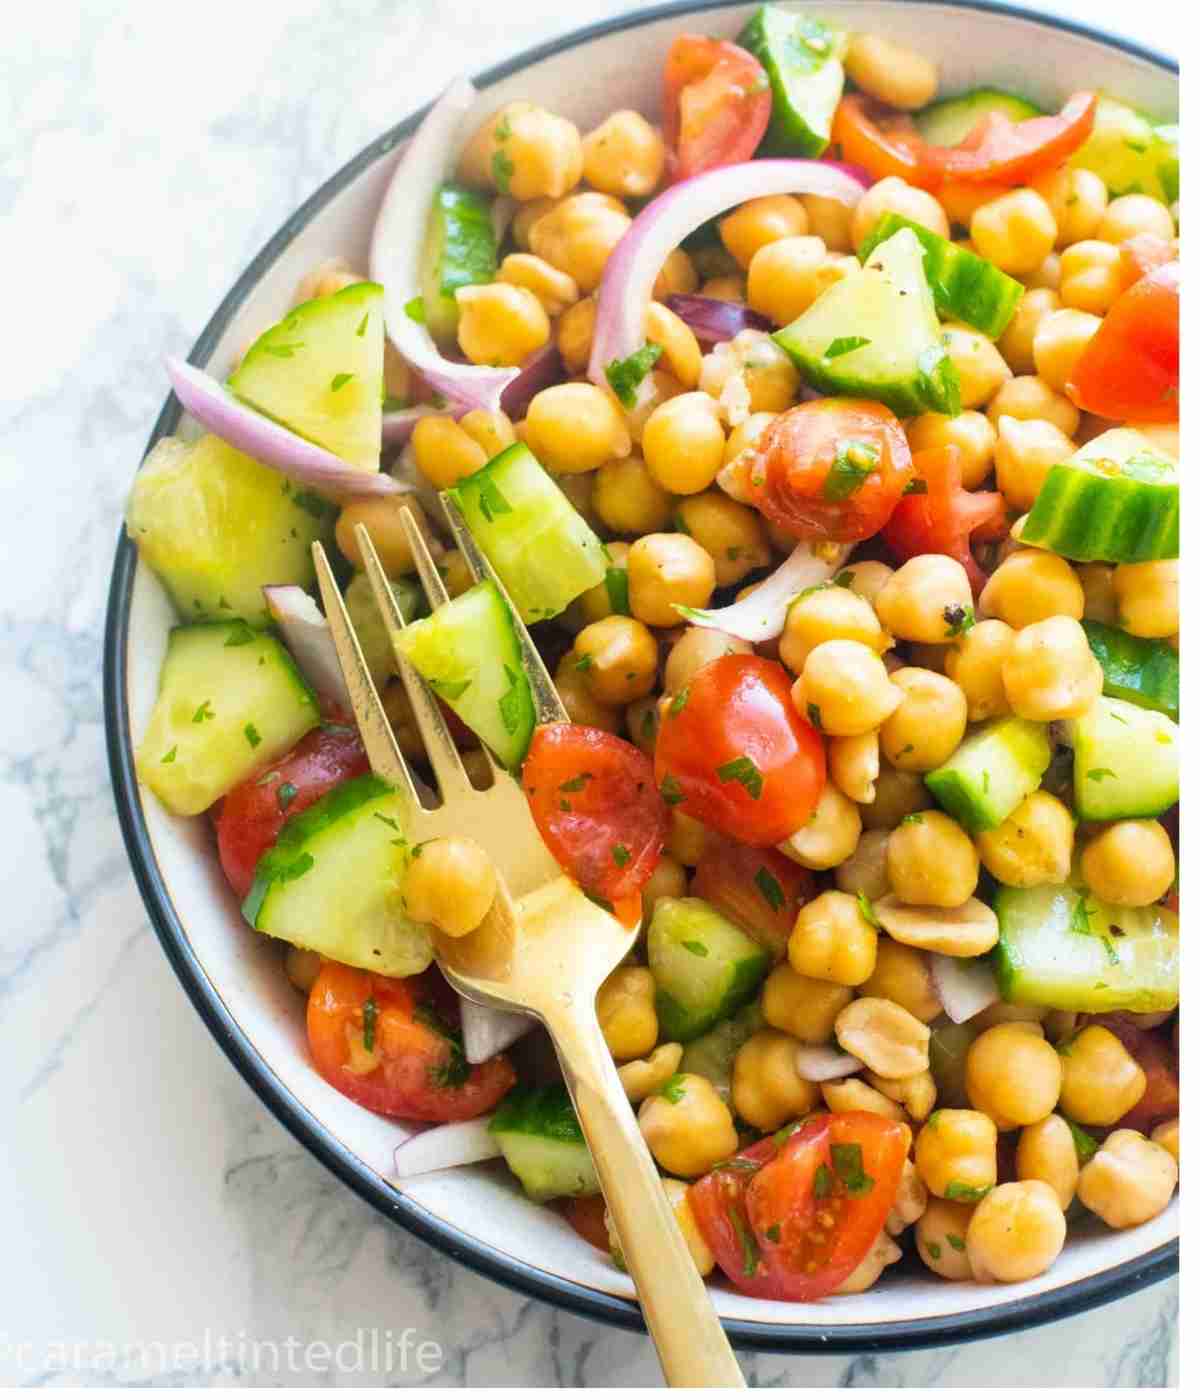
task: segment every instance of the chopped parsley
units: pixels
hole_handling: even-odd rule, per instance
[[[806,706],[806,710],[809,722],[813,728],[819,730],[823,729],[820,707],[810,701]]]
[[[827,347],[822,357],[825,360],[833,360],[871,344],[870,339],[862,336],[847,336],[834,339]]]
[[[829,501],[842,501],[856,493],[878,465],[880,457],[879,449],[871,442],[855,439],[848,439],[839,443],[833,461],[822,486],[822,496]]]
[[[356,330],[356,336],[360,338],[364,336],[368,326],[370,313],[365,313]]]
[[[509,688],[498,702],[499,715],[506,732],[511,735],[516,733],[521,723],[523,693],[520,675],[505,663],[504,670],[509,683]]]
[[[1080,1166],[1086,1165],[1095,1155],[1099,1149],[1099,1142],[1071,1120],[1064,1117],[1071,1134],[1078,1162]]]
[[[709,948],[704,944],[695,940],[685,940],[679,945],[697,957],[709,957]]]
[[[248,743],[252,749],[257,748],[261,742],[261,736],[253,723],[247,723],[244,728],[243,732]]]
[[[629,862],[631,858],[631,854],[628,848],[622,844],[614,845],[611,852],[614,864],[620,869],[624,868]]]
[[[295,798],[298,790],[294,784],[284,781],[277,789],[277,802],[280,811],[285,813]]]
[[[911,813],[904,817],[898,825],[907,825],[922,824],[924,819],[922,813],[921,812]]]
[[[175,762],[177,755],[177,745],[171,748],[159,761],[163,764],[170,764]]]
[[[824,1199],[830,1196],[833,1190],[833,1176],[828,1167],[823,1163],[819,1163],[814,1174],[813,1185],[813,1194],[815,1199]]]
[[[856,895],[856,901],[859,912],[863,919],[877,930],[882,927],[877,916],[871,899],[860,889]]]
[[[235,647],[252,643],[256,637],[254,630],[243,620],[239,619],[230,624],[224,647]]]
[[[964,635],[974,627],[976,621],[973,606],[957,604],[947,606],[943,609],[942,616],[947,625],[946,638],[950,639]]]
[[[927,1246],[927,1251],[934,1260],[940,1260],[942,1251],[940,1246],[934,1242],[929,1242]]]
[[[488,523],[492,523],[497,516],[512,513],[512,507],[490,476],[484,475],[478,484],[478,499],[480,511]]]
[[[979,1201],[991,1190],[991,1186],[982,1186],[974,1187],[959,1181],[952,1181],[945,1187],[945,1198],[951,1200],[973,1202]]]
[[[902,493],[904,496],[913,495],[923,495],[928,494],[928,484],[924,479],[914,478],[907,483]]]
[[[416,324],[425,325],[427,319],[423,297],[419,295],[414,297],[404,305],[405,315]]]
[[[966,1248],[965,1240],[961,1237],[955,1234],[948,1233],[946,1236],[947,1243],[957,1252],[965,1252]]]
[[[331,392],[337,392],[348,383],[355,378],[355,374],[343,372],[335,375],[331,381],[330,386]]]
[[[681,1102],[686,1093],[685,1075],[677,1073],[671,1075],[658,1091],[659,1096],[674,1104]]]
[[[515,169],[514,162],[506,152],[498,150],[492,155],[491,168],[493,179],[500,193],[506,195],[510,194],[510,182]]]
[[[757,871],[754,877],[754,883],[763,897],[773,910],[777,912],[781,909],[785,898],[783,890],[775,876],[763,865]]]
[[[719,780],[723,782],[737,781],[753,800],[760,800],[763,788],[763,775],[750,757],[744,754],[717,767],[716,774]]]
[[[660,787],[660,794],[667,806],[675,806],[682,802],[685,796],[677,778],[668,773],[664,777]]]
[[[738,1206],[730,1206],[729,1217],[742,1249],[743,1257],[742,1273],[746,1277],[752,1277],[756,1273],[760,1258],[759,1247]]]
[[[781,1226],[777,1221],[767,1228],[764,1233],[765,1237],[773,1243],[779,1243],[781,1236]]]
[[[605,585],[610,607],[615,615],[630,615],[628,573],[626,569],[613,566],[606,568]]]
[[[1094,781],[1098,782],[1107,777],[1117,777],[1116,773],[1112,770],[1107,768],[1097,768],[1088,771],[1086,776],[1089,781]]]
[[[593,776],[590,772],[584,771],[579,774],[575,777],[559,785],[559,791],[564,792],[576,792],[581,791],[592,778]]]
[[[688,701],[690,691],[690,687],[686,686],[672,699],[669,709],[669,713],[674,716],[679,714],[685,707]]]
[[[585,652],[578,657],[574,663],[574,669],[581,672],[584,672],[591,669],[594,664],[594,655]]]
[[[1088,908],[1086,896],[1081,896],[1076,903],[1072,911],[1069,927],[1072,932],[1091,935],[1092,931],[1090,918],[1093,911]]]
[[[615,395],[624,407],[631,410],[636,406],[637,390],[646,376],[653,368],[662,354],[662,347],[654,342],[646,342],[642,347],[623,360],[614,360],[605,366],[605,376]]]
[[[374,1050],[375,1040],[375,1034],[378,1010],[377,1005],[373,997],[369,997],[363,1005],[363,1048],[369,1052]]]
[[[830,1150],[834,1169],[850,1197],[861,1197],[869,1194],[874,1185],[874,1179],[864,1171],[862,1148],[859,1143],[834,1143]]]
[[[192,722],[197,724],[213,718],[214,714],[210,700],[205,700],[197,709],[192,718]]]

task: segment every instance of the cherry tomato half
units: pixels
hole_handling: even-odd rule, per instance
[[[710,903],[759,942],[783,957],[800,908],[817,894],[817,886],[813,874],[775,850],[755,848],[711,835],[690,884],[690,893]]]
[[[791,700],[789,676],[781,664],[755,655],[729,654],[704,665],[668,707],[661,723],[655,751],[655,776],[665,800],[708,827],[747,845],[770,848],[803,826],[815,808],[825,780],[825,750],[818,732],[798,714]]]
[[[864,167],[876,182],[893,175],[923,189],[936,189],[942,178],[940,166],[908,115],[899,113],[862,94],[854,93],[842,98],[835,112],[831,133],[831,143],[839,148],[843,160]]]
[[[605,1219],[606,1205],[603,1195],[595,1194],[587,1196],[570,1197],[558,1202],[558,1209],[575,1232],[595,1248],[606,1254],[610,1254],[610,1243]]]
[[[751,159],[769,124],[772,100],[766,72],[754,56],[732,42],[691,34],[678,35],[668,52],[664,75],[663,126],[673,180],[682,180],[714,168]]]

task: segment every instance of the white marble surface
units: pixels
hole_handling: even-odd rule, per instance
[[[0,614],[0,887],[13,902],[0,934],[0,1114],[0,1232],[6,1259],[0,1311],[0,1384],[136,1383],[157,1374],[172,1384],[636,1384],[658,1380],[650,1344],[521,1298],[445,1259],[376,1216],[295,1145],[244,1086],[190,1008],[149,927],[126,864],[109,793],[100,710],[99,656],[105,591],[124,493],[164,394],[160,352],[185,351],[234,277],[295,205],[376,133],[428,98],[455,67],[476,68],[572,25],[627,7],[602,0],[515,0],[495,5],[456,0],[213,0],[195,11],[145,0],[20,6],[7,19],[0,73],[0,248],[9,334],[0,337],[0,482],[6,579]],[[749,1378],[760,1385],[1162,1385],[1176,1382],[1177,1285],[1170,1281],[1099,1311],[1024,1336],[881,1359],[743,1357]],[[1170,3],[1078,0],[1059,7],[1170,48]],[[376,1358],[352,1350],[360,1328],[375,1332]],[[436,1348],[401,1351],[402,1330]]]

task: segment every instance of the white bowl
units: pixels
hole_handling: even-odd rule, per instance
[[[552,1212],[531,1205],[496,1164],[430,1175],[400,1190],[388,1180],[396,1130],[333,1090],[315,1073],[306,1054],[301,1003],[281,973],[279,947],[246,927],[218,866],[207,822],[173,818],[137,788],[131,754],[153,703],[172,610],[159,583],[122,537],[114,566],[105,653],[106,713],[113,782],[130,858],[153,923],[179,977],[219,1043],[269,1108],[354,1191],[450,1256],[523,1291],[622,1326],[641,1326],[629,1281]],[[733,1338],[746,1346],[792,1351],[881,1349],[943,1344],[1042,1323],[1132,1291],[1177,1270],[1178,1210],[1174,1207],[1139,1229],[1115,1233],[1099,1227],[1077,1231],[1049,1274],[1022,1285],[1000,1287],[953,1284],[899,1268],[866,1294],[800,1306],[756,1300],[722,1289],[715,1297]],[[1176,111],[1178,81],[1172,62],[1101,33],[1011,8],[989,11],[970,4],[817,0],[802,7],[859,29],[885,33],[939,57],[946,93],[986,84],[1024,93],[1051,109],[1080,87],[1105,89],[1165,118]],[[751,5],[681,3],[627,15],[564,37],[491,70],[479,80],[494,106],[520,97],[544,104],[586,128],[617,107],[656,113],[663,57],[673,36],[689,27],[734,36]],[[369,235],[384,187],[419,113],[373,143],[304,204],[259,254],[219,307],[190,356],[222,375],[250,334],[282,315],[301,275],[322,258],[341,254],[364,267]],[[176,429],[180,407],[168,398],[150,441]]]

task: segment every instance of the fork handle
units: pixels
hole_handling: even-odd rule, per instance
[[[638,1298],[668,1384],[674,1387],[712,1387],[745,1388],[745,1382],[704,1283],[693,1262],[601,1032],[592,1005],[571,1004],[547,1021],[608,1207],[615,1222],[626,1263],[636,1286]]]

